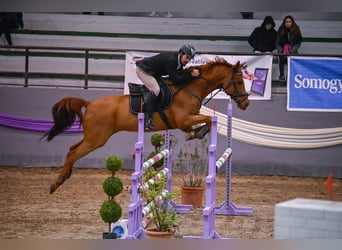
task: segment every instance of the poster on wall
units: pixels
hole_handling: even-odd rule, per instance
[[[311,111],[342,112],[342,59],[338,58],[297,57],[290,57],[288,61],[289,66],[288,69],[288,87],[287,91],[288,95],[287,102],[287,110],[294,111]]]
[[[245,63],[246,67],[242,70],[246,91],[250,93],[249,100],[270,100],[271,98],[272,55],[241,56],[214,55],[208,54],[199,54],[186,65],[186,67],[201,65],[214,60],[217,56],[222,57],[229,63],[234,64],[240,61],[240,63]],[[157,53],[128,51],[130,52],[126,52],[125,71],[124,90],[124,94],[129,94],[128,83],[130,82],[142,84],[135,72],[135,62],[144,58],[155,55]],[[222,99],[226,99],[227,97],[225,93],[221,92],[213,98]]]

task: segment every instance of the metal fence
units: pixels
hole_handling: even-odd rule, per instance
[[[24,76],[24,80],[23,87],[30,87],[29,81],[31,73],[29,69],[30,62],[30,58],[33,52],[38,51],[52,52],[55,51],[63,51],[70,52],[75,51],[84,54],[84,72],[82,76],[85,84],[80,88],[88,89],[89,87],[88,83],[89,79],[89,58],[90,52],[107,53],[116,53],[120,54],[124,56],[127,50],[119,49],[103,49],[71,47],[56,47],[34,46],[0,46],[0,52],[14,53],[20,51],[24,52],[25,65],[22,72],[15,72]],[[225,53],[224,52],[206,51],[198,51],[198,53],[227,55],[255,56],[268,55],[271,53],[236,52],[236,53],[229,52]],[[342,54],[296,54],[296,56],[309,57],[342,57]],[[158,52],[153,50],[142,50],[136,49],[133,51],[148,52]],[[3,76],[12,72],[2,71],[0,68],[0,76]],[[276,53],[272,53],[273,57],[275,57],[284,54]],[[38,86],[49,87],[52,86],[47,84]],[[0,83],[0,85],[11,85],[4,83]],[[68,86],[75,88],[80,86]],[[108,88],[107,86],[102,88]],[[67,73],[64,75],[68,75]],[[18,84],[15,85],[18,86]]]

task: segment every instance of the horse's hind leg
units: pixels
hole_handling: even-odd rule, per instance
[[[67,179],[71,176],[73,164],[79,159],[84,156],[93,151],[101,146],[103,146],[106,140],[104,142],[100,143],[92,144],[88,143],[84,140],[81,140],[80,142],[70,147],[70,149],[66,157],[66,158],[65,162],[57,179],[50,187],[50,194],[51,194],[56,191],[57,188],[64,183],[66,179]]]
[[[68,153],[63,167],[60,173],[60,174],[55,182],[55,183],[50,186],[50,194],[52,194],[58,187],[64,183],[66,179],[70,178],[70,177],[72,173],[72,169],[73,163],[70,164],[72,164],[71,167],[68,167],[67,163],[68,161],[68,157],[72,151],[76,149],[83,141],[83,138],[81,141],[73,145],[69,148],[69,152]],[[68,173],[67,171],[64,175],[63,172],[64,169],[68,169]]]
[[[67,179],[71,177],[72,171],[72,166],[69,171],[66,173],[65,177],[62,177],[60,174],[60,178],[65,180],[63,182]],[[78,147],[83,141],[83,138],[81,141],[76,144],[72,145],[69,150],[70,151],[72,151]]]

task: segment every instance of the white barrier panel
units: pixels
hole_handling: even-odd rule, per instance
[[[275,208],[274,231],[274,238],[277,239],[342,239],[342,202],[337,202],[325,200],[309,199],[297,198],[291,200],[276,204]]]

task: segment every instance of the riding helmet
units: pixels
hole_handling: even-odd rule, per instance
[[[183,53],[190,57],[192,59],[193,59],[196,53],[196,52],[195,48],[191,45],[190,44],[186,44],[184,45],[180,48],[179,52]]]

